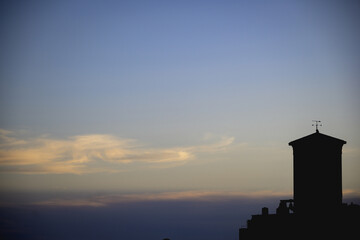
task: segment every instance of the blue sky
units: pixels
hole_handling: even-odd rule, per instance
[[[322,133],[346,140],[343,157],[343,188],[352,193],[360,191],[359,170],[360,143],[359,78],[360,49],[359,4],[355,1],[1,1],[1,71],[0,124],[2,141],[0,167],[1,188],[6,190],[31,191],[81,190],[92,191],[104,190],[121,192],[204,191],[235,191],[248,193],[270,191],[292,194],[292,150],[286,143],[314,132],[311,120],[318,119],[323,121]]]
[[[316,131],[311,125],[314,118],[323,122],[320,132],[348,141],[343,148],[343,190],[345,202],[360,202],[360,113],[359,109],[360,99],[360,3],[351,0],[307,1],[284,0],[264,1],[152,1],[68,0],[56,1],[34,0],[3,0],[0,6],[0,237],[36,239],[106,238],[111,239],[169,238],[174,239],[237,239],[238,228],[245,225],[251,214],[256,214],[266,205],[273,214],[279,199],[292,198],[292,149],[287,143]]]

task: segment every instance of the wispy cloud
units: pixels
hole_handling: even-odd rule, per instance
[[[252,200],[270,198],[283,199],[292,198],[292,191],[274,191],[266,190],[264,191],[247,192],[235,191],[186,191],[172,192],[150,193],[117,194],[107,194],[81,198],[73,197],[50,199],[29,203],[33,205],[48,206],[84,207],[103,207],[115,204],[156,201],[185,201],[214,202],[234,200]],[[345,198],[360,198],[360,192],[352,189],[346,189],[343,191]]]
[[[344,197],[347,198],[360,198],[360,192],[359,190],[351,189],[344,189],[343,192]]]
[[[49,206],[60,206],[77,207],[81,206],[88,207],[102,207],[114,204],[137,202],[160,201],[192,201],[211,202],[232,200],[239,199],[257,199],[275,197],[283,197],[290,198],[292,193],[288,192],[258,191],[259,192],[239,192],[217,191],[182,191],[180,192],[145,193],[139,194],[116,194],[102,195],[86,198],[75,198],[55,199],[33,202],[34,205]]]
[[[230,137],[225,137],[214,143],[206,145],[166,148],[148,148],[141,145],[134,139],[121,139],[111,135],[87,135],[75,136],[64,139],[57,139],[46,136],[31,138],[27,138],[21,137],[19,132],[4,130],[0,130],[0,172],[26,173],[31,174],[68,173],[79,174],[99,172],[116,172],[124,170],[123,166],[128,166],[132,164],[138,164],[161,167],[171,167],[181,165],[191,160],[196,158],[196,153],[203,152],[214,152],[223,150],[235,140]]]
[[[60,206],[71,207],[102,207],[106,206],[106,204],[99,201],[94,200],[90,199],[50,199],[52,200],[48,200],[36,202],[32,203],[32,205],[46,206],[55,206],[62,207]]]

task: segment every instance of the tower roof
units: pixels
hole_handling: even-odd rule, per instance
[[[326,142],[338,144],[342,144],[340,145],[346,144],[346,141],[333,137],[323,134],[318,131],[317,131],[314,133],[309,135],[298,139],[290,142],[289,143],[290,146],[294,146],[300,144],[300,145],[303,144],[314,142]]]

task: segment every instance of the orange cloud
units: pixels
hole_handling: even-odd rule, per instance
[[[182,191],[178,192],[147,193],[135,194],[118,194],[100,195],[88,198],[68,199],[53,199],[31,203],[35,205],[50,206],[59,206],[78,207],[82,206],[87,207],[104,207],[112,204],[116,204],[136,202],[161,201],[190,201],[211,202],[232,200],[241,199],[252,199],[277,198],[281,199],[292,198],[292,192],[266,191],[245,192],[231,191]],[[359,198],[360,194],[357,190],[347,189],[343,191],[345,196],[355,196]]]
[[[102,207],[114,204],[135,202],[158,201],[204,201],[208,202],[240,199],[255,199],[273,197],[283,197],[287,198],[291,197],[291,192],[285,192],[260,191],[256,192],[238,192],[216,191],[184,191],[180,192],[172,192],[154,193],[132,194],[122,194],[102,195],[93,197],[76,199],[54,199],[32,203],[35,205],[50,206],[60,206],[77,207],[81,206],[88,207]]]
[[[109,135],[86,135],[76,136],[63,140],[55,139],[48,137],[29,138],[29,139],[18,137],[19,133],[5,130],[0,130],[0,172],[7,172],[24,173],[33,174],[66,173],[79,174],[101,172],[115,172],[122,171],[121,166],[128,165],[134,163],[159,167],[172,167],[183,164],[192,159],[194,159],[197,152],[211,152],[223,150],[225,146],[229,145],[233,142],[233,138],[224,138],[219,142],[214,144],[198,146],[166,148],[146,148],[138,145],[134,139],[122,139]]]

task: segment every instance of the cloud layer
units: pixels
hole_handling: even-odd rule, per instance
[[[206,145],[168,148],[152,148],[141,146],[135,139],[121,139],[111,135],[101,135],[101,134],[74,136],[67,139],[56,139],[45,136],[30,138],[21,137],[19,132],[4,130],[0,130],[0,172],[7,172],[33,174],[66,173],[79,174],[101,172],[116,172],[128,170],[130,166],[172,167],[181,165],[191,160],[196,158],[196,153],[203,152],[214,152],[223,150],[227,146],[233,143],[234,138],[229,137],[225,137],[214,143]]]
[[[265,190],[263,191],[246,192],[236,191],[185,191],[171,192],[149,193],[116,194],[103,194],[86,197],[79,197],[68,195],[70,196],[59,198],[50,198],[38,201],[25,203],[30,205],[51,206],[82,207],[103,207],[115,204],[156,201],[179,201],[216,202],[236,200],[244,200],[244,199],[252,201],[272,198],[279,199],[287,199],[292,198],[293,193],[290,191],[275,191]],[[360,192],[352,189],[345,189],[343,193],[345,198],[352,199],[360,199]]]
[[[33,205],[50,206],[85,207],[102,207],[114,204],[137,202],[160,201],[189,201],[212,202],[246,199],[251,200],[270,198],[283,199],[292,198],[292,192],[262,191],[250,192],[228,191],[181,191],[179,192],[146,193],[138,194],[112,194],[78,198],[61,198],[44,200],[42,201],[32,202]],[[348,189],[344,190],[345,198],[355,198],[359,199],[360,193],[354,190]]]
[[[117,194],[101,195],[84,198],[61,198],[44,200],[30,203],[34,205],[49,206],[57,206],[78,207],[82,206],[87,207],[102,207],[114,204],[137,202],[160,201],[191,201],[212,202],[239,199],[256,199],[276,197],[284,197],[288,198],[291,197],[291,192],[276,192],[270,191],[248,192],[238,192],[216,191],[184,191],[180,192],[171,192],[153,193],[131,194]]]

